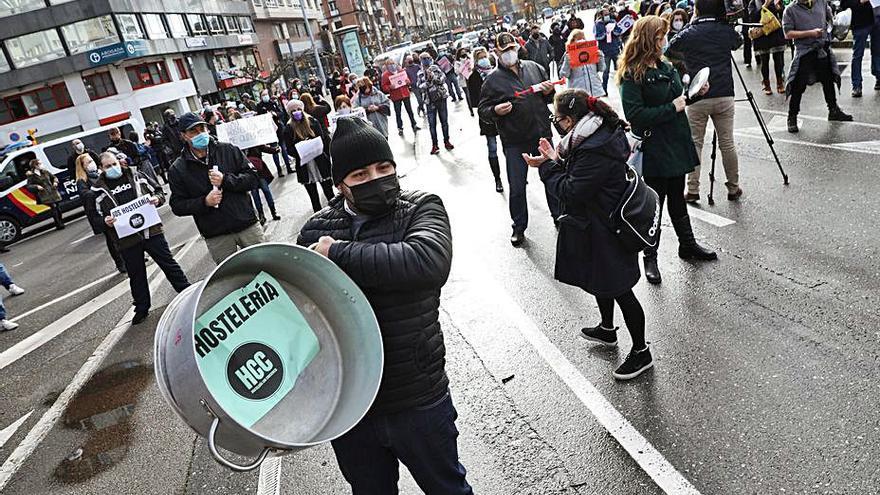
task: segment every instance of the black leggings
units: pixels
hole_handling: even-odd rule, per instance
[[[310,198],[313,210],[317,212],[321,210],[321,204],[317,189],[317,185],[314,183],[309,184],[303,184]],[[334,196],[333,187],[330,179],[322,181],[320,184],[327,199],[329,202]]]
[[[596,297],[602,320],[602,327],[609,329],[614,329],[614,302],[616,301],[622,313],[633,343],[633,350],[641,350],[646,347],[645,336],[645,315],[641,305],[631,289],[625,293],[613,298],[604,298]]]
[[[784,51],[773,52],[772,55],[777,81],[782,81],[784,72]],[[760,65],[763,80],[768,81],[770,80],[769,74],[771,53],[763,53],[757,55]]]

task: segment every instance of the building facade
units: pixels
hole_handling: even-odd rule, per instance
[[[261,64],[249,0],[149,0],[134,2],[118,0],[19,0],[0,3],[0,48],[0,148],[34,130],[39,139],[45,140],[128,119],[141,122],[160,121],[163,108],[170,107],[180,113],[201,107],[200,97],[217,98],[251,85],[252,81],[237,77],[235,69],[248,64]]]
[[[280,89],[286,89],[286,79],[306,77],[310,74],[318,74],[316,61],[306,26],[308,24],[320,55],[325,70],[329,67],[332,48],[326,45],[321,36],[324,18],[320,0],[251,0],[254,13],[254,24],[259,40],[258,50],[266,70],[271,70],[288,59],[293,65],[279,82]]]

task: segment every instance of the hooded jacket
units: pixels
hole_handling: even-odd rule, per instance
[[[169,203],[174,214],[178,216],[193,216],[197,227],[201,235],[206,238],[227,234],[240,232],[256,223],[257,218],[249,192],[259,186],[257,173],[240,149],[229,143],[218,142],[212,139],[209,144],[207,157],[203,160],[196,158],[187,147],[169,170],[169,180],[171,195]],[[224,196],[216,209],[205,204],[205,198],[213,189],[208,177],[209,171],[216,165],[224,175],[221,187]]]

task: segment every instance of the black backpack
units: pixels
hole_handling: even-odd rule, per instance
[[[628,185],[616,207],[608,216],[594,208],[595,213],[601,218],[603,222],[617,237],[627,252],[640,252],[647,248],[657,246],[659,238],[661,207],[658,194],[646,184],[643,178],[630,166],[626,165],[626,178]]]

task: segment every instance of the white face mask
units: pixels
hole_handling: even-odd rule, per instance
[[[672,26],[674,30],[678,31],[682,29],[684,24],[683,21],[679,20],[675,20],[674,22],[673,20]]]
[[[93,162],[87,162],[85,166],[86,171],[89,172],[93,172],[97,171],[97,165]]]
[[[74,147],[77,153],[82,153],[84,150],[84,146],[82,143],[78,143],[74,145]]]
[[[516,50],[503,51],[500,57],[501,63],[508,67],[514,66],[519,60],[518,53]]]
[[[347,107],[341,107],[338,111],[339,114],[348,114],[351,112],[351,108]]]

